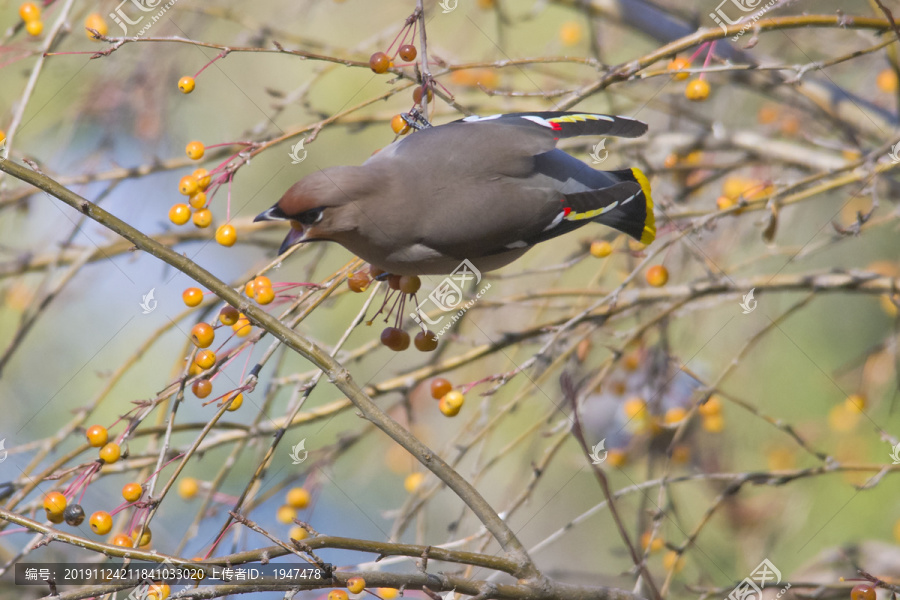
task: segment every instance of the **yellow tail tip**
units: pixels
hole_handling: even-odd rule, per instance
[[[645,174],[639,168],[632,168],[631,170],[635,178],[641,187],[643,193],[646,198],[646,216],[640,241],[647,246],[654,241],[656,236],[656,230],[653,200],[652,202],[651,187],[649,181]]]

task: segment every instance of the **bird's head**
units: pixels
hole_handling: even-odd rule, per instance
[[[353,167],[341,167],[312,173],[291,186],[275,205],[255,217],[254,221],[288,220],[292,228],[280,246],[279,255],[292,246],[305,241],[333,239],[334,235],[353,228],[352,208],[354,199],[359,193],[352,174]]]

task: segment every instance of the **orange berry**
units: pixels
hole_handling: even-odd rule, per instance
[[[720,415],[711,415],[702,418],[702,426],[705,431],[712,433],[718,433],[724,430],[724,418]]]
[[[666,570],[677,573],[684,569],[685,562],[685,558],[679,555],[677,551],[671,550],[665,554],[663,558],[663,565]]]
[[[886,68],[878,73],[876,80],[876,84],[879,89],[880,90],[887,93],[892,93],[897,91],[898,87],[898,79],[897,74],[892,68]]]
[[[399,47],[399,53],[400,58],[406,62],[411,62],[416,59],[417,54],[417,50],[414,45],[408,44],[404,44]]]
[[[19,14],[23,21],[28,22],[40,19],[41,14],[41,10],[37,4],[33,2],[23,2],[19,8]]]
[[[679,407],[673,407],[666,411],[664,418],[664,422],[668,425],[674,425],[679,423],[684,420],[687,414],[686,409]]]
[[[179,192],[183,195],[190,196],[199,191],[198,179],[191,175],[187,175],[182,177],[179,183]]]
[[[410,128],[409,124],[405,121],[402,115],[398,114],[393,117],[391,121],[391,127],[394,133],[400,135],[404,135],[409,132]]]
[[[623,410],[627,419],[642,419],[647,416],[646,409],[646,404],[643,399],[636,397],[632,397],[625,401],[623,405]]]
[[[197,480],[191,477],[186,477],[179,481],[178,489],[178,493],[180,497],[186,500],[190,500],[197,494],[199,487]]]
[[[432,102],[434,95],[433,91],[431,87],[421,86],[417,86],[413,92],[413,99],[415,104],[421,105],[422,103],[423,96],[427,97],[427,102]]]
[[[365,291],[368,287],[371,281],[368,274],[364,271],[357,271],[348,278],[348,286],[353,292],[360,293]]]
[[[679,58],[675,58],[668,63],[667,70],[672,71],[678,71],[690,68],[691,62],[685,58]],[[690,77],[690,73],[684,72],[674,73],[674,79],[679,80],[685,80]]]
[[[98,13],[91,13],[85,18],[84,27],[87,29],[92,29],[97,31],[101,36],[105,36],[108,32],[108,25],[102,16]],[[95,41],[99,41],[93,35],[90,31],[85,31],[88,38]]]
[[[369,60],[369,65],[372,71],[378,74],[383,74],[389,69],[391,61],[389,57],[383,52],[377,52],[372,54]]]
[[[764,105],[758,110],[757,117],[758,123],[762,125],[768,125],[776,122],[780,114],[779,108],[774,105]]]
[[[216,359],[216,355],[213,351],[206,349],[208,350],[203,350],[198,353],[195,359],[196,364],[202,369],[208,369],[215,365]]]
[[[436,378],[431,383],[430,388],[431,394],[434,399],[439,400],[453,389],[453,385],[446,378]]]
[[[39,20],[26,21],[25,28],[28,34],[34,37],[38,36],[42,33],[43,29],[43,22]]]
[[[115,546],[124,547],[128,548],[133,547],[133,541],[127,534],[121,533],[116,535],[110,540],[110,544]]]
[[[147,595],[146,600],[164,600],[170,595],[170,586],[164,583],[154,583],[150,588]]]
[[[379,596],[385,600],[391,600],[395,599],[399,595],[399,591],[395,588],[377,588],[377,592]]]
[[[100,449],[99,456],[106,464],[111,464],[117,462],[121,455],[121,448],[116,442],[109,442]]]
[[[100,425],[93,425],[86,430],[86,436],[91,447],[102,447],[108,442],[108,432],[106,428]]]
[[[244,337],[250,334],[252,326],[249,320],[241,313],[239,317],[232,327],[233,331],[234,331],[236,336],[240,337]]]
[[[183,203],[178,203],[171,207],[168,215],[171,222],[177,225],[185,225],[191,217],[191,212],[189,206]]]
[[[297,515],[296,509],[292,507],[287,505],[283,505],[277,510],[276,515],[276,520],[284,524],[292,524]]]
[[[861,583],[854,586],[851,591],[851,600],[876,600],[876,593],[875,589],[871,584],[865,583]]]
[[[205,228],[212,224],[212,214],[210,210],[206,208],[202,208],[193,213],[192,220],[195,226],[199,228]]]
[[[225,399],[225,403],[231,401],[227,408],[228,411],[237,411],[241,407],[243,400],[243,393],[237,393],[236,395],[232,394]]]
[[[722,404],[718,396],[713,395],[703,404],[699,405],[698,411],[701,416],[712,416],[721,414]]]
[[[570,21],[563,24],[560,28],[559,35],[561,43],[565,46],[573,46],[579,43],[583,36],[583,28],[581,24],[575,21]]]
[[[347,580],[347,588],[351,593],[356,594],[362,592],[366,585],[364,578],[360,577],[352,577]]]
[[[737,204],[736,200],[732,199],[727,196],[721,196],[717,198],[716,203],[718,210],[726,210],[732,207]]]
[[[196,307],[203,301],[203,291],[195,287],[185,288],[182,294],[183,302],[189,307]]]
[[[625,450],[619,449],[609,449],[607,457],[607,464],[612,467],[620,467],[624,466],[627,461],[627,454]]]
[[[215,335],[212,326],[204,322],[195,324],[191,331],[191,340],[198,348],[208,348],[213,343]]]
[[[661,550],[664,546],[664,540],[657,535],[651,539],[652,533],[653,532],[647,531],[642,534],[641,543],[642,549],[651,553]]]
[[[667,283],[669,275],[667,269],[661,265],[653,265],[646,271],[646,279],[649,284],[654,287],[662,287]]]
[[[710,91],[710,85],[704,80],[700,79],[696,79],[689,82],[685,90],[685,95],[689,100],[699,102],[704,101],[708,98]]]
[[[327,596],[327,600],[348,600],[348,595],[346,591],[341,589],[337,589],[329,592]]]
[[[225,306],[220,310],[219,317],[220,322],[224,325],[229,326],[234,325],[240,317],[240,314],[238,310],[231,306]]]
[[[52,515],[60,517],[60,523],[67,504],[67,499],[63,494],[57,491],[53,491],[45,495],[43,501],[43,506],[47,514],[48,518]]]
[[[89,522],[91,530],[96,534],[100,535],[104,535],[110,531],[112,527],[112,517],[107,511],[97,511],[91,515]]]
[[[254,279],[249,281],[245,284],[244,291],[247,296],[252,298],[255,297],[256,291],[256,280]]]
[[[143,489],[141,485],[135,482],[131,482],[122,487],[122,495],[125,500],[129,502],[135,502],[140,499],[143,493]]]
[[[264,275],[260,275],[255,277],[253,281],[257,287],[257,288],[262,287],[271,287],[272,285],[271,279]]]
[[[237,236],[235,228],[229,224],[223,224],[217,230],[215,236],[216,240],[219,244],[227,247],[231,247],[235,244]]]
[[[211,176],[207,170],[203,168],[197,168],[191,175],[197,180],[199,189],[204,192],[209,186],[211,182]]]
[[[304,509],[309,505],[310,499],[310,494],[306,489],[297,487],[289,490],[286,495],[286,502],[288,506],[299,509]]]
[[[451,391],[444,395],[439,402],[439,409],[444,415],[449,417],[456,416],[460,411],[464,403],[464,397],[462,393],[458,391]]]
[[[188,76],[184,76],[179,80],[178,84],[178,88],[182,93],[187,94],[191,93],[195,87],[195,81],[193,77]]]
[[[201,379],[196,381],[192,385],[192,390],[194,394],[197,398],[202,399],[208,397],[212,390],[212,384],[210,380],[206,379]]]
[[[597,258],[603,258],[611,255],[613,249],[610,242],[604,240],[602,241],[595,241],[591,243],[590,250],[591,255]]]
[[[204,156],[205,152],[205,147],[203,143],[199,141],[190,141],[186,146],[186,153],[189,158],[193,160],[199,160]]]

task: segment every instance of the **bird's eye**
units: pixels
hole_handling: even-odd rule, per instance
[[[321,221],[323,214],[323,208],[316,208],[303,212],[295,219],[303,225],[313,225]]]

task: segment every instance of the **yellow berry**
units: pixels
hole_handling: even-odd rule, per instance
[[[122,489],[122,495],[125,500],[129,502],[135,502],[140,499],[143,493],[143,489],[139,483],[131,482],[125,485]]]
[[[147,596],[147,600],[164,600],[168,597],[170,593],[170,589],[168,585],[164,583],[154,583],[150,588]]]
[[[189,158],[193,160],[199,160],[204,156],[205,152],[205,147],[203,143],[199,141],[190,141],[186,146],[186,153]]]
[[[284,524],[292,524],[297,515],[296,509],[292,507],[287,505],[282,505],[277,511],[276,515],[276,519],[280,522]]]
[[[106,464],[111,464],[117,462],[121,455],[121,450],[119,445],[114,442],[109,442],[100,449],[99,456]]]
[[[116,535],[110,540],[110,544],[116,546],[122,547],[129,548],[133,547],[133,541],[127,534],[121,533]]]
[[[446,416],[451,417],[456,416],[460,411],[464,403],[464,397],[462,393],[458,391],[451,391],[446,394],[440,399],[439,406],[440,411]]]
[[[211,183],[211,175],[206,169],[202,168],[197,168],[191,175],[197,180],[199,189],[202,191],[205,191]]]
[[[678,71],[690,68],[691,62],[684,58],[675,58],[668,63],[667,68],[670,71]],[[690,78],[690,73],[684,72],[674,73],[674,79],[679,80],[684,80]]]
[[[106,428],[100,425],[93,425],[86,430],[86,436],[91,447],[103,447],[108,441],[108,432]]]
[[[188,500],[196,496],[199,489],[199,485],[196,479],[191,477],[185,477],[179,481],[178,489],[178,493],[181,498]]]
[[[170,220],[177,225],[185,225],[191,217],[190,207],[186,204],[182,203],[178,203],[171,207],[168,215]]]
[[[866,398],[859,394],[851,394],[845,401],[848,410],[852,412],[863,412],[866,406]]]
[[[327,596],[327,600],[348,600],[348,596],[347,592],[341,589],[337,589],[329,592]]]
[[[897,74],[892,68],[886,68],[878,73],[876,80],[876,84],[879,89],[880,90],[887,93],[892,93],[897,91],[898,87],[898,79]]]
[[[575,21],[568,21],[562,25],[559,31],[560,42],[565,46],[573,46],[579,43],[583,36],[583,28],[581,24]]]
[[[721,414],[721,410],[722,406],[721,401],[718,396],[713,395],[703,404],[698,407],[698,411],[701,416],[712,416]]]
[[[184,76],[179,80],[178,84],[178,88],[182,93],[187,94],[191,93],[195,87],[195,81],[193,77],[188,76]]]
[[[91,13],[85,18],[84,27],[87,29],[92,29],[97,31],[101,36],[105,36],[108,32],[108,25],[102,16],[98,13]],[[93,35],[90,31],[85,31],[88,38],[95,41],[99,41]]]
[[[685,558],[679,555],[678,551],[671,550],[665,554],[663,558],[663,565],[666,570],[677,573],[684,569]]]
[[[199,228],[205,228],[212,224],[212,214],[210,210],[206,208],[202,208],[193,213],[192,220],[195,226]]]
[[[202,303],[203,297],[203,292],[199,288],[193,287],[183,290],[182,296],[184,303],[189,307],[195,307]]]
[[[724,419],[722,415],[710,415],[712,416],[707,416],[702,419],[702,426],[705,431],[712,433],[720,433],[724,428]]]
[[[19,8],[19,14],[23,21],[28,22],[40,19],[41,13],[40,7],[35,2],[23,2]]]
[[[237,337],[244,337],[250,334],[252,327],[249,320],[241,313],[238,319],[232,326],[233,331]]]
[[[643,533],[641,540],[641,547],[647,552],[649,548],[649,553],[653,553],[661,550],[664,546],[664,540],[658,535],[651,540],[652,531],[647,531]]]
[[[275,297],[275,293],[272,287],[257,287],[256,294],[256,301],[261,305],[266,305],[272,302]]]
[[[704,101],[708,98],[710,91],[710,85],[704,80],[700,79],[696,79],[689,82],[685,90],[685,96],[690,100],[699,102]]]
[[[377,588],[377,592],[379,596],[385,600],[392,600],[399,595],[399,591],[395,588]]]
[[[309,536],[309,532],[301,526],[295,524],[289,531],[289,538],[297,540],[304,540]]]
[[[619,449],[609,449],[607,457],[607,465],[614,467],[619,467],[623,466],[627,461],[627,455],[625,450]]]
[[[223,224],[217,228],[215,237],[217,242],[221,245],[228,247],[234,246],[237,236],[235,228],[229,224]]]
[[[684,408],[678,407],[673,407],[666,411],[664,418],[664,422],[668,425],[674,425],[680,423],[686,416],[686,412]]]
[[[305,488],[296,487],[289,490],[286,495],[286,502],[288,506],[299,509],[305,509],[309,505],[310,499],[310,494]]]
[[[646,417],[646,403],[640,397],[632,397],[625,401],[623,405],[624,413],[627,419],[642,419]]]
[[[191,340],[198,348],[208,348],[213,343],[215,334],[212,326],[204,322],[200,322],[193,326],[191,333]]]
[[[90,528],[95,534],[104,535],[110,531],[112,527],[112,517],[107,511],[97,511],[92,514],[89,520]]]
[[[195,359],[196,364],[202,369],[208,369],[215,365],[216,359],[216,355],[213,351],[206,349],[208,350],[203,350],[198,353]]]
[[[240,313],[234,307],[230,306],[224,306],[220,311],[219,315],[219,319],[222,324],[227,326],[231,326],[235,324],[240,317]]]
[[[152,534],[149,528],[144,528],[143,534],[141,535],[138,544],[139,548],[150,544],[152,540]],[[141,527],[136,528],[132,534],[132,538],[134,541],[138,541],[138,536],[141,532]]]
[[[653,265],[646,271],[646,279],[649,284],[654,287],[662,287],[667,283],[669,275],[667,269],[661,265]]]
[[[28,34],[34,37],[38,36],[42,33],[43,29],[43,22],[39,20],[34,20],[26,22],[25,28]]]
[[[237,395],[231,395],[227,398],[225,400],[227,403],[230,399],[230,403],[227,408],[228,411],[237,411],[241,407],[243,400],[243,393],[237,393]]]
[[[363,577],[352,577],[347,580],[347,588],[350,593],[357,594],[363,591],[365,587],[366,583]]]
[[[199,190],[198,180],[191,175],[187,175],[182,177],[179,183],[179,191],[182,195],[191,196]]]
[[[67,499],[63,494],[57,491],[46,494],[43,500],[43,506],[49,518],[52,515],[62,517],[63,514],[67,505]]]
[[[426,474],[419,472],[409,474],[404,481],[404,487],[408,493],[412,494],[416,492],[424,480]]]
[[[590,244],[590,254],[597,258],[603,258],[611,255],[613,249],[610,242],[604,240],[600,241],[595,241]]]

